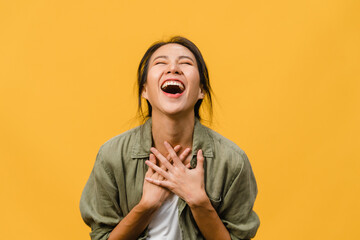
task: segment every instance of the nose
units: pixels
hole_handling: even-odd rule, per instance
[[[176,63],[172,63],[168,65],[167,72],[169,74],[182,74],[182,72],[179,66],[180,65]]]

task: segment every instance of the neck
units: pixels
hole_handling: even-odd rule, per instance
[[[166,157],[168,153],[164,145],[164,141],[169,142],[174,148],[177,144],[181,146],[181,151],[188,147],[192,148],[193,135],[195,119],[194,113],[192,112],[186,115],[187,116],[175,117],[167,116],[162,114],[158,114],[154,111],[152,114],[152,134],[154,142],[154,146]]]

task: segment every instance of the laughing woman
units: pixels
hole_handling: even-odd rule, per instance
[[[83,191],[80,203],[80,210],[85,223],[91,227],[90,237],[95,240],[146,239],[208,239],[249,239],[254,237],[259,226],[259,218],[253,210],[253,206],[257,193],[257,185],[247,156],[237,145],[200,123],[199,109],[204,98],[208,98],[211,108],[211,91],[207,68],[199,50],[191,41],[182,37],[174,37],[168,41],[155,43],[147,51],[141,61],[138,71],[139,107],[141,112],[141,97],[146,98],[148,110],[147,120],[144,124],[111,139],[101,146],[89,179]]]

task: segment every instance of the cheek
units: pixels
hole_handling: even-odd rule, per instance
[[[200,75],[198,69],[196,68],[192,73],[194,77],[195,78],[196,78],[199,83],[200,81]]]
[[[148,73],[147,74],[149,79],[149,76],[153,77],[157,77],[161,76],[161,75],[164,70],[160,68],[162,67],[160,66],[153,66],[155,67],[150,67],[152,68],[148,69]]]
[[[200,86],[200,76],[198,72],[196,71],[197,72],[193,72],[189,75],[188,79],[192,80],[191,81],[191,84],[194,86]]]
[[[152,99],[157,93],[156,94],[156,89],[153,83],[152,83],[148,81],[147,80],[147,85],[145,89],[146,90],[146,94],[149,101],[151,97]]]
[[[147,90],[149,91],[153,91],[154,88],[156,88],[158,80],[157,82],[157,80],[156,76],[155,76],[151,73],[150,72],[147,76],[146,84],[147,86]]]

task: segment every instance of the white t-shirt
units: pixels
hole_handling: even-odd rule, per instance
[[[156,240],[181,240],[182,237],[179,225],[178,211],[177,204],[179,197],[173,193],[154,214],[150,223],[148,227],[148,235],[147,239]]]

